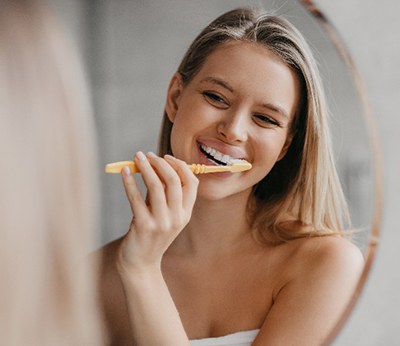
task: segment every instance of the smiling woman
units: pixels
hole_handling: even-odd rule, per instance
[[[209,346],[217,339],[237,343],[239,337],[246,336],[245,345],[320,345],[333,328],[350,300],[363,266],[362,253],[348,240],[345,223],[347,208],[335,169],[327,120],[327,110],[317,65],[305,40],[295,27],[283,18],[247,8],[240,8],[223,14],[207,26],[196,38],[190,46],[168,87],[159,154],[137,152],[133,159],[141,173],[147,192],[147,198],[143,198],[129,169],[124,169],[122,178],[133,216],[128,233],[99,250],[103,260],[101,287],[105,317],[113,342],[119,345],[135,343],[139,345],[186,345],[200,341]],[[252,170],[234,174],[212,174],[195,177],[185,162],[197,162],[214,166],[229,158],[244,159],[252,164]]]

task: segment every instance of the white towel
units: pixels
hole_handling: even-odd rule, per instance
[[[243,331],[234,333],[219,337],[190,340],[190,345],[193,346],[250,346],[256,337],[260,329],[255,330]]]

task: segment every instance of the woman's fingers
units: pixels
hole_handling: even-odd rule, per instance
[[[167,205],[171,210],[178,211],[182,206],[182,189],[180,177],[167,161],[159,157],[152,153],[148,153],[147,155],[152,166],[158,175],[164,186]]]
[[[197,194],[197,189],[199,181],[198,179],[189,168],[185,162],[174,157],[170,155],[165,155],[164,157],[167,161],[174,169],[177,173],[180,179],[182,188],[182,207],[187,210],[191,211],[195,202]]]
[[[162,182],[150,163],[147,158],[141,151],[135,154],[134,160],[141,173],[143,181],[147,188],[148,192],[148,197],[150,212],[158,215],[162,215],[165,211],[166,199],[163,182]]]
[[[130,169],[127,165],[122,171],[122,177],[123,183],[127,197],[130,203],[132,211],[139,213],[144,213],[147,209],[143,198],[134,178],[131,173]]]
[[[134,214],[136,218],[135,224],[142,224],[142,221],[162,230],[180,231],[189,220],[196,197],[198,182],[197,178],[188,167],[186,163],[173,157],[168,155],[164,158],[159,157],[152,153],[145,155],[139,151],[134,158],[135,162],[141,173],[144,182],[147,188],[147,201],[144,200],[139,190],[133,177],[129,174],[124,174],[124,185]]]
[[[198,180],[188,166],[187,163],[172,156],[166,154],[164,158],[161,158],[150,152],[148,156],[153,167],[165,185],[165,191],[168,205],[171,210],[179,211],[182,208],[191,211],[196,198]]]

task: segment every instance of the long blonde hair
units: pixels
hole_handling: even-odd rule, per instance
[[[95,277],[84,258],[94,240],[97,178],[94,172],[96,163],[93,128],[87,92],[79,61],[52,15],[38,0],[0,0],[0,195],[0,343],[7,345],[101,345],[103,341],[95,299]]]
[[[186,53],[178,69],[184,83],[188,84],[204,64],[205,60],[217,47],[230,41],[244,41],[262,45],[282,59],[296,74],[301,86],[301,98],[290,130],[293,140],[287,153],[283,159],[277,162],[269,174],[254,187],[252,197],[249,202],[249,221],[259,240],[274,243],[278,243],[299,237],[335,234],[344,235],[344,221],[349,222],[349,215],[347,206],[336,171],[328,125],[328,112],[323,89],[316,62],[310,48],[301,34],[292,24],[282,17],[267,14],[262,11],[245,8],[240,8],[225,13],[209,24],[195,39]],[[171,154],[170,137],[172,125],[164,111],[159,144],[159,155]]]

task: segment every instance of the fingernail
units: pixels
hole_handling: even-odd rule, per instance
[[[163,158],[168,159],[172,159],[172,160],[176,159],[174,156],[167,154],[163,156],[165,157]]]
[[[123,169],[123,171],[126,176],[130,176],[131,175],[131,171],[129,167],[130,166],[125,166]]]
[[[147,157],[143,154],[144,153],[140,151],[136,153],[136,158],[142,161],[144,161],[146,158]]]
[[[153,152],[149,152],[148,151],[147,156],[151,158],[155,158],[156,156]]]

